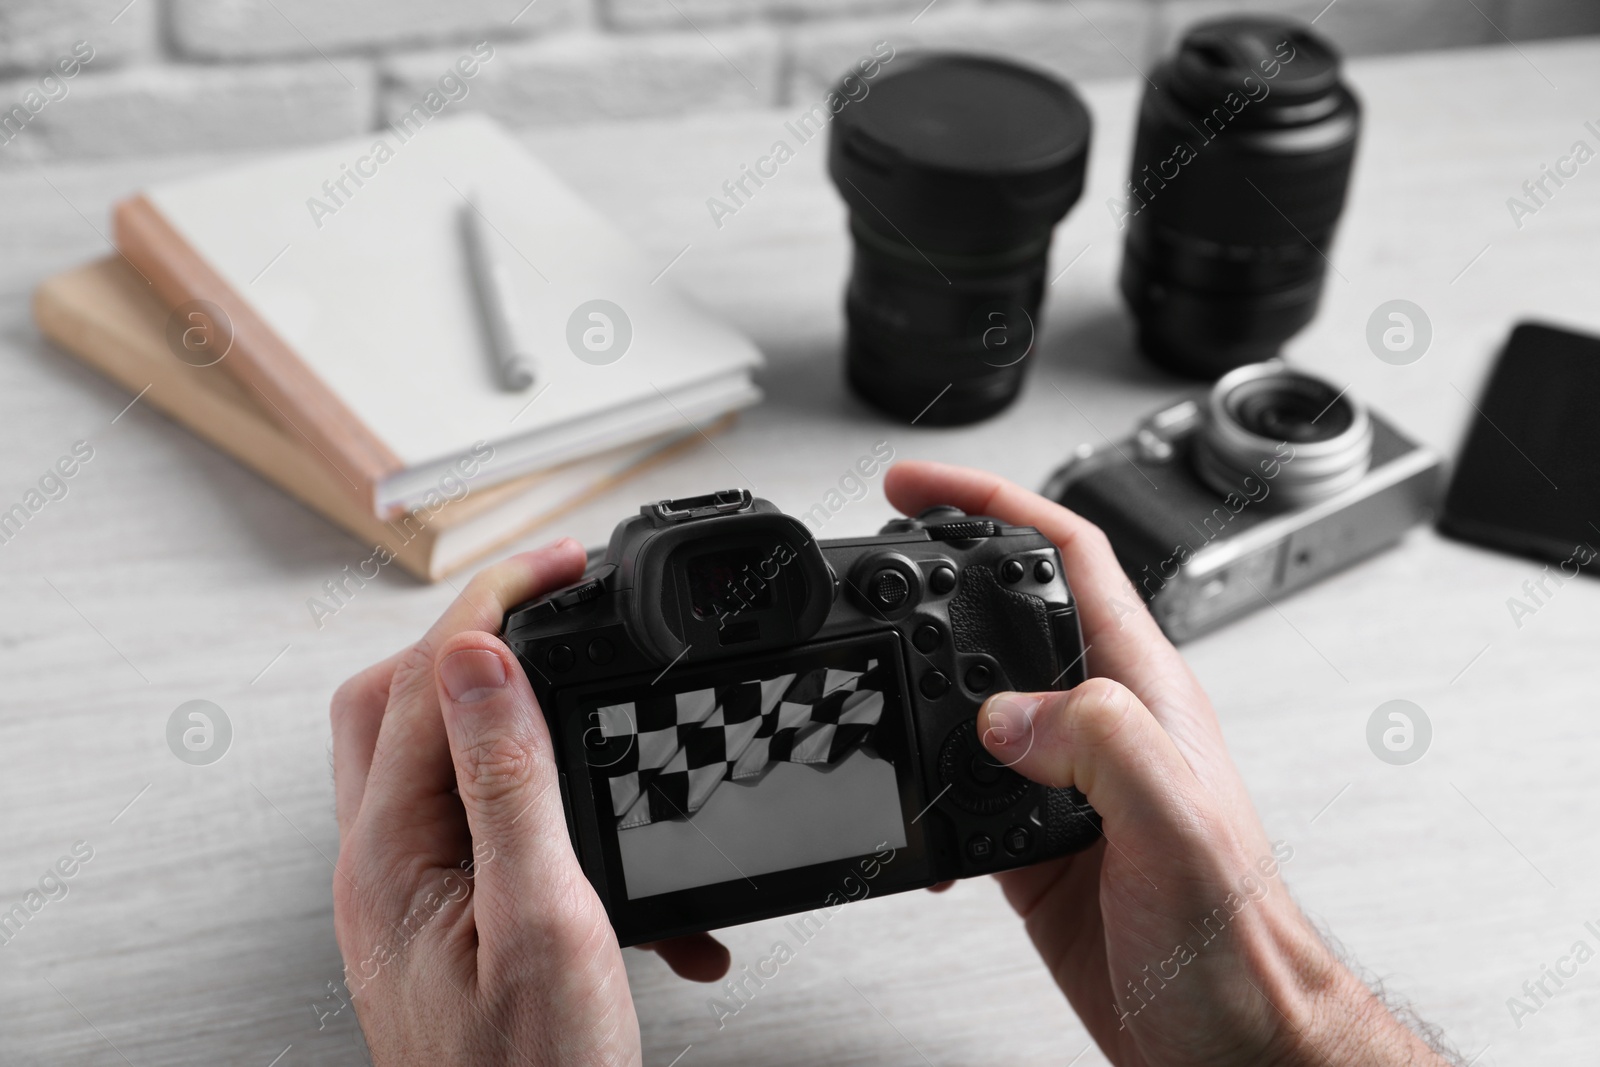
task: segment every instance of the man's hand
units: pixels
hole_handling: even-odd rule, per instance
[[[569,538],[482,571],[418,643],[346,681],[332,700],[336,800],[342,843],[334,881],[335,926],[354,1003],[375,1065],[634,1064],[640,1060],[639,1034],[620,951],[606,915],[571,850],[548,730],[526,678],[508,648],[494,635],[508,606],[578,580],[584,570],[584,549]],[[702,935],[653,946],[679,974],[703,980],[719,978],[727,966],[726,950]]]
[[[1269,841],[1229,755],[1210,701],[1122,572],[1102,531],[1065,509],[990,473],[924,462],[902,462],[885,476],[888,499],[908,515],[940,503],[1038,529],[1058,546],[1080,612],[1091,679],[1068,693],[996,694],[979,711],[978,728],[990,753],[1036,782],[1082,790],[1103,818],[1104,840],[1083,853],[997,876],[1052,974],[1106,1056],[1118,1065],[1434,1064],[1443,1062],[1385,1009],[1320,940],[1282,885],[1277,872],[1293,848]]]

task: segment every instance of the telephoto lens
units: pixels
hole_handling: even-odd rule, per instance
[[[1136,321],[1140,347],[1149,358],[1176,374],[1207,379],[1276,356],[1282,344],[1312,319],[1328,265],[1326,254],[1343,207],[1360,129],[1360,103],[1341,79],[1336,50],[1307,26],[1276,18],[1234,17],[1200,23],[1185,35],[1176,53],[1153,73],[1142,100],[1129,182],[1110,210],[1127,232],[1119,285]]]
[[[846,299],[848,381],[863,399],[893,416],[926,424],[961,425],[991,416],[1013,402],[1021,387],[1037,328],[1052,229],[1081,195],[1091,130],[1090,115],[1072,88],[1050,75],[1002,60],[958,54],[927,53],[903,58],[873,85],[870,95],[842,109],[832,124],[829,147],[829,172],[848,207],[855,254]]]

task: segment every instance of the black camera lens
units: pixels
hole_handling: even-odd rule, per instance
[[[932,53],[904,56],[874,82],[868,95],[845,106],[834,120],[829,147],[829,171],[848,208],[855,255],[846,298],[848,381],[863,399],[898,418],[945,425],[972,422],[1003,410],[1019,392],[1037,329],[1051,230],[1081,194],[1091,126],[1089,114],[1070,86],[1052,76],[994,58]]]
[[[1314,378],[1277,376],[1244,383],[1229,394],[1227,404],[1229,412],[1243,429],[1269,440],[1304,444],[1332,440],[1349,429],[1354,419],[1353,407],[1328,383]]]
[[[1339,76],[1339,56],[1325,40],[1298,22],[1272,18],[1231,17],[1200,23],[1186,34],[1175,55],[1158,67],[1143,95],[1129,181],[1111,211],[1127,233],[1119,283],[1137,323],[1140,347],[1156,363],[1180,374],[1211,379],[1244,364],[1270,359],[1315,313],[1328,264],[1325,255],[1343,207],[1360,127],[1360,104]]]

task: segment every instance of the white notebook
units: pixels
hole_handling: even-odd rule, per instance
[[[178,236],[392,455],[364,488],[377,515],[417,503],[455,463],[485,440],[494,450],[476,478],[491,483],[665,432],[680,431],[761,399],[748,374],[762,359],[751,341],[683,296],[621,233],[489,118],[470,114],[434,121],[404,141],[395,130],[155,186],[143,195]],[[535,355],[537,382],[524,392],[503,391],[489,352],[459,227],[464,198],[475,196],[510,279],[520,318]],[[597,299],[621,309],[626,324],[604,308],[605,319],[575,313]],[[293,393],[274,404],[294,423]],[[610,326],[611,349],[591,352],[581,335],[603,346]],[[624,334],[632,334],[622,355],[610,362]]]

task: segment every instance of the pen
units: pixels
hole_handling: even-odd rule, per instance
[[[508,391],[522,391],[534,383],[534,361],[523,340],[509,277],[504,264],[495,253],[475,195],[463,205],[460,215],[461,230],[478,305],[491,352],[497,368],[502,388]]]

